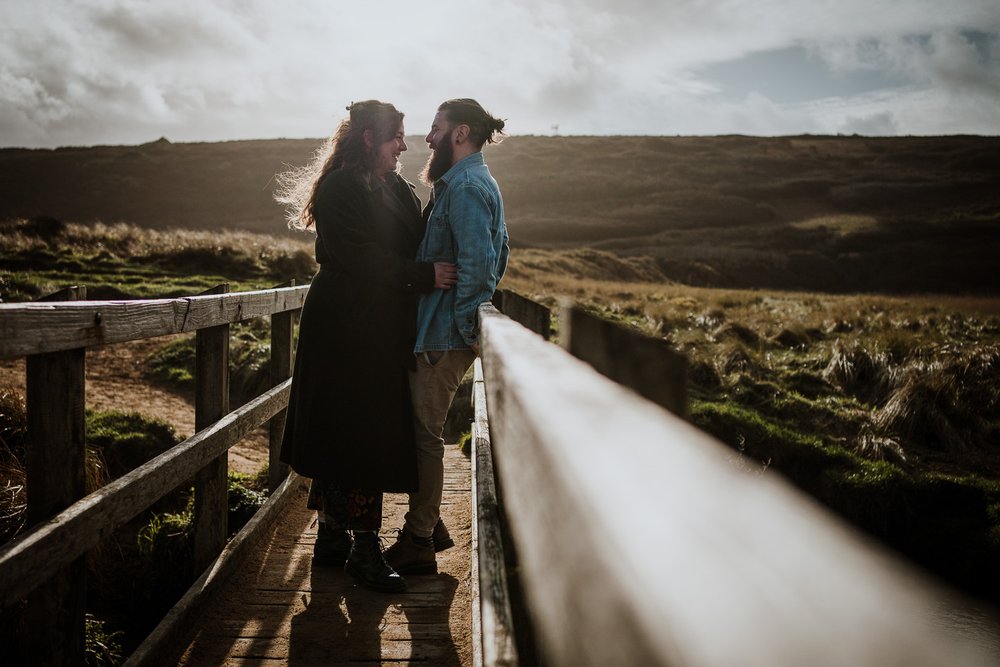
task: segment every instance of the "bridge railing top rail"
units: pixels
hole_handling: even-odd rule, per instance
[[[160,299],[96,301],[41,302],[0,304],[0,359],[6,359],[187,332],[302,308],[309,286],[305,285],[243,292]]]

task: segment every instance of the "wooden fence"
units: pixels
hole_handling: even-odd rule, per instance
[[[942,604],[934,589],[906,566],[890,558],[775,475],[752,475],[735,462],[740,455],[684,422],[684,387],[656,388],[657,382],[683,383],[684,361],[655,342],[591,321],[586,314],[564,306],[559,332],[562,347],[547,343],[552,321],[537,303],[501,296],[501,303],[538,333],[532,332],[486,304],[480,309],[483,355],[474,387],[475,621],[476,665],[530,664],[538,658],[550,665],[988,665],[996,661],[934,620]],[[307,287],[285,287],[253,292],[146,301],[74,302],[69,292],[60,303],[0,304],[0,358],[27,356],[29,439],[28,481],[31,528],[0,550],[0,604],[4,609],[27,597],[29,614],[55,614],[30,625],[29,660],[34,664],[80,664],[83,644],[82,557],[102,539],[188,478],[197,478],[196,554],[206,568],[198,581],[129,660],[129,665],[153,662],[196,611],[199,600],[234,568],[300,478],[272,467],[274,493],[245,530],[225,544],[225,451],[256,427],[271,419],[273,455],[290,384],[292,315],[302,306]],[[85,347],[191,331],[198,331],[197,434],[94,493],[83,498],[82,469]],[[265,315],[272,318],[272,389],[233,412],[228,411],[227,329],[232,322]]]
[[[683,359],[668,351],[658,363],[647,358],[657,346],[620,328],[616,331],[564,306],[559,324],[560,348],[485,304],[480,309],[482,340],[481,374],[475,384],[476,417],[474,435],[479,600],[475,612],[478,622],[477,665],[626,665],[771,666],[780,665],[997,665],[999,657],[947,625],[948,605],[941,591],[905,564],[888,555],[775,474],[751,473],[738,462],[739,454],[684,421],[683,386],[665,391],[650,387],[650,377],[684,378]],[[524,656],[518,632],[525,624],[507,587],[512,574],[520,580],[536,656]],[[514,572],[503,550],[509,542],[518,552]],[[533,329],[541,319],[533,313],[524,320]],[[594,369],[635,386],[627,389]],[[584,329],[585,341],[566,340]]]
[[[0,550],[0,608],[7,609],[25,599],[25,653],[30,664],[82,665],[84,641],[85,554],[107,536],[186,480],[195,479],[194,546],[196,571],[205,571],[181,606],[176,608],[129,661],[137,665],[158,652],[197,607],[197,600],[221,579],[253,541],[251,536],[275,516],[276,510],[297,479],[274,461],[290,384],[293,318],[303,303],[308,287],[291,286],[229,295],[227,285],[196,297],[129,301],[82,301],[86,291],[76,287],[38,303],[0,304],[0,359],[26,357],[28,529]],[[197,332],[195,435],[88,496],[84,490],[85,348],[184,332]],[[227,449],[268,420],[271,424],[271,497],[253,521],[227,545]],[[230,323],[269,315],[272,327],[271,377],[273,388],[231,413],[228,404],[228,344]]]

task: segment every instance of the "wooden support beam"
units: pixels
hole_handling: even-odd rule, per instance
[[[228,505],[228,453],[224,453],[207,465],[195,477],[195,497],[193,523],[194,557],[194,572],[201,572],[212,562],[225,546],[227,535]],[[195,429],[201,431],[220,419],[229,412],[229,323],[198,330],[196,336],[196,368]],[[205,293],[214,294],[229,293],[229,284],[222,284]]]
[[[296,311],[284,311],[271,315],[270,376],[270,386],[276,386],[291,377],[293,369],[294,347],[294,320]],[[279,457],[285,422],[286,410],[283,410],[269,421],[269,453],[268,482],[270,491],[276,490],[288,474],[288,465],[282,462]],[[295,280],[293,279],[287,283],[277,286],[277,288],[295,287]]]
[[[27,491],[26,529],[43,524],[86,495],[85,390],[85,349],[79,348],[29,356],[26,360],[26,394],[27,416],[26,469]],[[60,569],[28,596],[24,620],[25,655],[31,664],[76,665],[82,662],[84,651],[86,575],[85,559],[81,556]],[[43,301],[64,301],[86,298],[86,288],[72,287],[47,297]]]

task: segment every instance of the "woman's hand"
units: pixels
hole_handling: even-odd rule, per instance
[[[434,288],[449,289],[457,283],[457,269],[456,265],[446,262],[434,262],[435,280]]]

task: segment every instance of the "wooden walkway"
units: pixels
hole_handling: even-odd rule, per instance
[[[472,664],[471,610],[471,494],[470,461],[454,446],[445,447],[445,493],[441,512],[457,546],[438,555],[439,573],[434,576],[408,576],[409,591],[401,594],[381,594],[362,588],[339,568],[311,568],[311,553],[316,533],[315,512],[305,509],[306,488],[300,488],[284,515],[261,541],[258,550],[214,596],[209,608],[191,629],[180,664],[200,667],[227,665],[313,665],[400,664],[421,663],[464,667]],[[382,536],[391,543],[406,511],[406,495],[386,494]]]

